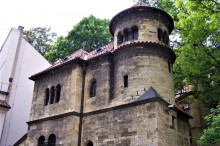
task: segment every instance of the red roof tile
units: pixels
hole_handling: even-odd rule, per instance
[[[96,57],[109,52],[113,52],[114,48],[113,50],[113,42],[110,43],[106,45],[96,49],[90,52],[89,53],[82,49],[80,49],[71,54],[67,56],[63,59],[59,59],[59,60],[55,62],[55,64],[44,70],[31,76],[30,79],[35,79],[33,78],[48,71],[52,70],[57,67],[62,66],[64,64],[74,60],[75,59],[79,58],[83,60],[88,60]]]
[[[11,106],[8,104],[6,104],[8,103],[4,100],[0,100],[0,107],[9,108],[10,110]]]
[[[150,7],[150,5],[146,3],[144,3],[140,1],[138,1],[135,5],[131,6],[133,7],[146,6]]]

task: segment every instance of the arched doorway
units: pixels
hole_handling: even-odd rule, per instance
[[[87,145],[85,146],[93,146],[93,142],[92,141],[88,141]]]

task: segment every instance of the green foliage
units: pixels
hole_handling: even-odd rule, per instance
[[[198,100],[204,104],[209,107],[216,107],[220,100],[220,37],[220,2],[217,0],[162,0],[157,2],[156,6],[163,9],[166,11],[174,18],[175,26],[173,34],[177,39],[171,43],[175,45],[177,58],[174,66],[174,70],[175,88],[179,90],[189,85],[189,84],[194,86],[194,95]]]
[[[202,146],[205,146],[211,144],[220,144],[220,106],[216,106],[218,107],[215,109],[211,109],[209,114],[205,117],[205,119],[207,123],[207,128],[205,129],[204,130],[202,135],[198,141],[198,144]]]
[[[23,35],[25,40],[31,44],[38,52],[44,56],[45,55],[49,52],[56,39],[57,34],[53,32],[51,32],[51,28],[49,27],[38,27],[34,28],[29,29],[31,30],[24,31],[24,33]]]
[[[46,58],[52,62],[56,61],[57,59],[62,58],[68,55],[81,48],[84,48],[84,50],[89,51],[102,46],[112,41],[112,37],[109,31],[109,20],[105,19],[100,19],[93,16],[83,18],[78,24],[76,24],[66,37],[59,37],[56,44],[55,44],[51,50],[46,56]]]

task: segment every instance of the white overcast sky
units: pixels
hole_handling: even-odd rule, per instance
[[[27,30],[34,27],[43,27],[47,26],[51,27],[52,31],[58,33],[56,34],[66,36],[67,32],[71,30],[73,26],[77,23],[84,17],[86,17],[92,14],[96,17],[101,18],[105,18],[110,19],[119,12],[125,9],[130,7],[135,4],[134,0],[0,0],[0,47],[1,47],[7,36],[11,28],[17,28],[20,24],[20,26],[24,26],[24,29]]]

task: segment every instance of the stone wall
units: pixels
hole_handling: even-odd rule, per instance
[[[111,81],[110,74],[110,62],[108,56],[105,56],[98,59],[91,60],[88,65],[88,68],[86,69],[85,88],[85,92],[84,90],[85,95],[84,100],[84,112],[88,112],[101,109],[108,107],[108,105],[110,97],[110,79]],[[90,97],[90,93],[89,95],[91,84],[94,79],[95,79],[97,83],[96,88],[96,96],[94,97]]]
[[[79,121],[79,117],[75,116],[66,116],[68,117],[58,118],[59,119],[50,120],[42,122],[29,125],[28,137],[27,138],[25,142],[26,143],[21,145],[26,146],[36,146],[38,142],[38,140],[40,136],[44,136],[46,140],[44,141],[46,142],[48,141],[48,137],[52,134],[55,134],[56,138],[56,146],[77,146],[78,144],[78,135]]]
[[[176,112],[175,110],[169,109],[165,106],[158,106],[157,111],[158,112],[157,116],[158,122],[159,144],[163,146],[190,146],[189,128],[188,121],[188,120],[180,118],[180,117]]]
[[[133,26],[137,26],[139,35],[138,37],[138,41],[146,41],[160,43],[164,43],[158,39],[158,30],[156,29],[160,28],[164,31],[169,32],[165,24],[161,20],[163,16],[161,14],[160,17],[157,13],[155,16],[152,12],[151,16],[150,14],[139,13],[141,14],[130,14],[125,16],[121,18],[120,22],[117,23],[116,28],[114,34],[114,47],[116,50],[118,46],[117,43],[117,35],[119,32],[119,31],[123,32],[124,29],[127,28],[129,29],[133,27]],[[132,42],[131,40],[130,42]],[[164,19],[165,21],[165,18]]]
[[[80,65],[72,64],[68,65],[70,66],[66,66],[58,69],[54,71],[48,73],[40,77],[35,83],[33,98],[32,104],[30,121],[48,117],[61,114],[66,113],[73,111],[79,112],[80,108],[81,99],[82,85],[82,68]],[[60,100],[58,103],[54,103],[52,104],[48,103],[48,105],[44,106],[45,94],[45,89],[48,88],[50,89],[52,86],[56,86],[57,84],[61,84],[61,89]]]
[[[83,131],[82,146],[86,146],[87,141],[92,141],[95,146],[150,146],[157,145],[158,141],[157,126],[157,109],[158,104],[156,102],[147,103],[135,106],[127,107],[120,109],[112,110],[84,117],[83,124]]]
[[[157,48],[150,47],[146,47],[140,46],[139,48],[134,47],[130,47],[122,50],[118,50],[115,54],[114,58],[115,62],[114,67],[115,65],[115,77],[114,79],[115,83],[114,94],[114,98],[111,103],[112,105],[129,102],[133,99],[137,98],[141,95],[151,86],[166,100],[172,104],[175,104],[174,97],[174,87],[173,83],[172,68],[170,73],[168,64],[169,60],[164,54],[157,53],[153,50]],[[122,77],[128,74],[128,87],[124,87],[124,82]]]

